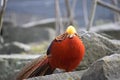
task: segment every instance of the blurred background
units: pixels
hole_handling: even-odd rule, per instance
[[[20,71],[20,70],[25,64],[29,62],[33,59],[40,56],[41,55],[46,53],[47,49],[51,42],[55,37],[56,36],[64,32],[66,28],[70,25],[74,25],[77,30],[82,34],[86,33],[88,31],[97,33],[103,35],[107,37],[111,40],[116,40],[114,41],[120,40],[120,0],[0,0],[0,5],[1,3],[0,10],[0,61],[0,70],[1,68],[0,75],[0,80],[15,80],[12,78],[15,78],[15,74]]]
[[[51,22],[55,20],[56,14],[55,3],[57,2],[54,0],[33,0],[35,1],[31,0],[8,0],[7,5],[5,19],[5,21],[11,21],[14,25],[19,26],[26,26],[24,25],[32,22],[35,22],[36,20],[36,22],[44,20],[45,22],[45,19],[47,23],[47,21],[51,21]],[[69,12],[68,8],[73,11],[72,14],[73,12],[74,19],[76,22],[76,24],[82,27],[85,27],[87,25],[88,21],[87,18],[88,20],[89,15],[91,10],[92,0],[59,0],[59,5],[60,11],[59,11],[63,20],[67,18],[68,18],[71,13]],[[94,25],[99,25],[97,24],[101,22],[106,23],[113,22],[114,20],[114,12],[109,9],[106,8],[101,6],[97,6],[97,8],[95,18],[96,21],[95,21]],[[106,1],[108,3],[113,4],[114,0],[103,0]],[[70,3],[67,3],[68,2]]]
[[[98,0],[98,2],[95,2],[95,0],[10,0],[6,1],[6,8],[4,12],[3,21],[3,26],[1,31],[2,41],[4,44],[18,46],[23,49],[18,50],[13,48],[13,51],[11,48],[7,48],[4,45],[5,49],[1,48],[2,51],[0,53],[3,54],[23,53],[28,53],[32,54],[37,53],[45,53],[49,44],[55,37],[61,33],[63,33],[67,26],[70,25],[74,25],[77,29],[78,30],[86,30],[99,33],[102,34],[108,34],[110,38],[111,37],[116,39],[120,39],[119,34],[120,27],[119,26],[120,15],[119,14],[120,11],[119,6],[120,1],[118,0]],[[4,1],[5,0],[0,0],[2,5],[2,1]]]

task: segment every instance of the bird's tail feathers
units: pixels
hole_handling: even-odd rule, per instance
[[[29,64],[24,67],[18,75],[17,78],[17,80],[20,80],[29,78],[37,76],[41,76],[46,75],[53,73],[53,71],[56,69],[51,68],[51,66],[49,64],[47,56],[46,56],[42,58],[38,58],[33,61]]]

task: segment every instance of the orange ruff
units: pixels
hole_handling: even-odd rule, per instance
[[[49,62],[51,66],[51,67],[55,68],[59,68],[64,69],[67,71],[71,71],[77,67],[82,59],[84,55],[85,51],[84,45],[83,44],[81,40],[78,36],[74,36],[73,38],[65,38],[65,40],[60,41],[56,41],[54,40],[50,49],[50,54],[51,56],[49,58]]]

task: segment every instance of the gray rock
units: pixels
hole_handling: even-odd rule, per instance
[[[98,60],[92,64],[89,68],[83,75],[81,79],[82,80],[120,80],[120,54],[114,54],[110,56],[107,56]]]
[[[55,34],[55,32],[52,28],[46,27],[27,27],[29,28],[16,27],[4,26],[3,29],[3,37],[5,42],[11,42],[16,41],[24,43],[40,42],[45,41],[50,41],[54,38]]]
[[[81,77],[84,72],[84,70],[82,71],[70,72],[66,73],[62,73],[49,75],[36,77],[27,79],[24,80],[80,80]]]
[[[85,33],[84,35],[80,33],[80,35],[83,37],[81,37],[85,45],[86,51],[86,52],[85,56],[83,60],[78,68],[79,70],[81,69],[85,69],[91,65],[89,64],[91,64],[98,59],[104,56],[113,54],[115,52],[119,50],[120,50],[119,48],[120,46],[120,41],[111,40],[98,34],[90,32],[86,33],[88,34]],[[17,71],[18,73],[19,71],[27,62],[31,60],[31,58],[28,58],[30,57],[26,55],[27,59],[24,59],[25,56],[20,55],[18,55],[22,57],[20,59],[14,55],[12,57],[11,56],[9,55],[8,54],[9,58],[8,57],[4,58],[0,57],[1,62],[0,60],[1,65],[0,63],[1,70],[0,79],[5,80],[11,80],[9,79],[14,80],[12,79],[16,77],[15,73],[16,75]],[[13,57],[14,56],[16,57],[13,58]]]
[[[84,58],[81,63],[79,67],[78,66],[77,70],[85,69],[91,65],[89,64],[91,64],[98,59],[99,59],[107,55],[110,55],[119,50],[120,50],[120,41],[116,41],[100,35],[93,32],[80,32],[79,34],[81,37],[86,49],[86,52]]]
[[[91,31],[96,32],[103,35],[106,34],[111,37],[115,39],[119,39],[120,41],[120,24],[119,26],[120,22],[115,22],[113,23],[109,23],[101,25],[95,26],[91,28]]]
[[[103,33],[108,35],[113,38],[118,39],[120,40],[120,30],[106,30],[108,31],[102,30],[104,31],[97,32],[101,34]]]
[[[7,43],[3,44],[0,48],[0,54],[7,54],[20,53],[25,51],[30,50],[30,46],[26,45],[22,43],[17,42],[13,42],[11,43]]]
[[[17,55],[13,54],[15,55],[0,55],[0,80],[15,80],[15,78],[17,74],[23,66],[24,66],[33,59],[39,56],[40,55]]]

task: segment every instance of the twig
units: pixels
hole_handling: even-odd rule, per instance
[[[3,43],[4,43],[3,37],[2,36],[2,32],[3,22],[3,18],[6,6],[7,2],[7,0],[1,0],[1,4],[0,17],[0,42]]]
[[[116,12],[113,13],[115,14],[114,17],[115,22],[118,21],[120,21],[120,14]],[[113,4],[116,6],[118,6],[118,0],[112,0]]]
[[[91,12],[89,21],[87,29],[87,31],[89,31],[93,24],[94,17],[96,10],[97,4],[97,0],[93,0]]]
[[[6,6],[7,2],[7,0],[1,0],[1,4],[0,17],[0,34],[1,32],[1,31],[3,23],[3,18]]]
[[[65,0],[66,8],[67,12],[67,16],[69,19],[68,25],[69,24],[70,25],[74,25],[74,20],[73,11],[75,3],[73,5],[71,10],[71,8],[69,2],[69,0]]]
[[[60,13],[59,0],[55,0],[55,7],[56,19],[56,35],[58,35],[62,33],[63,31],[63,27],[61,15]]]
[[[85,27],[88,23],[88,13],[87,4],[87,0],[82,0],[83,4],[83,12],[85,24]]]
[[[116,12],[119,13],[120,13],[120,8],[119,8],[115,6],[105,2],[101,0],[99,0],[97,1],[98,5],[100,5],[107,8],[111,9]]]
[[[71,10],[74,11],[76,4],[77,0],[73,0],[73,4]]]

